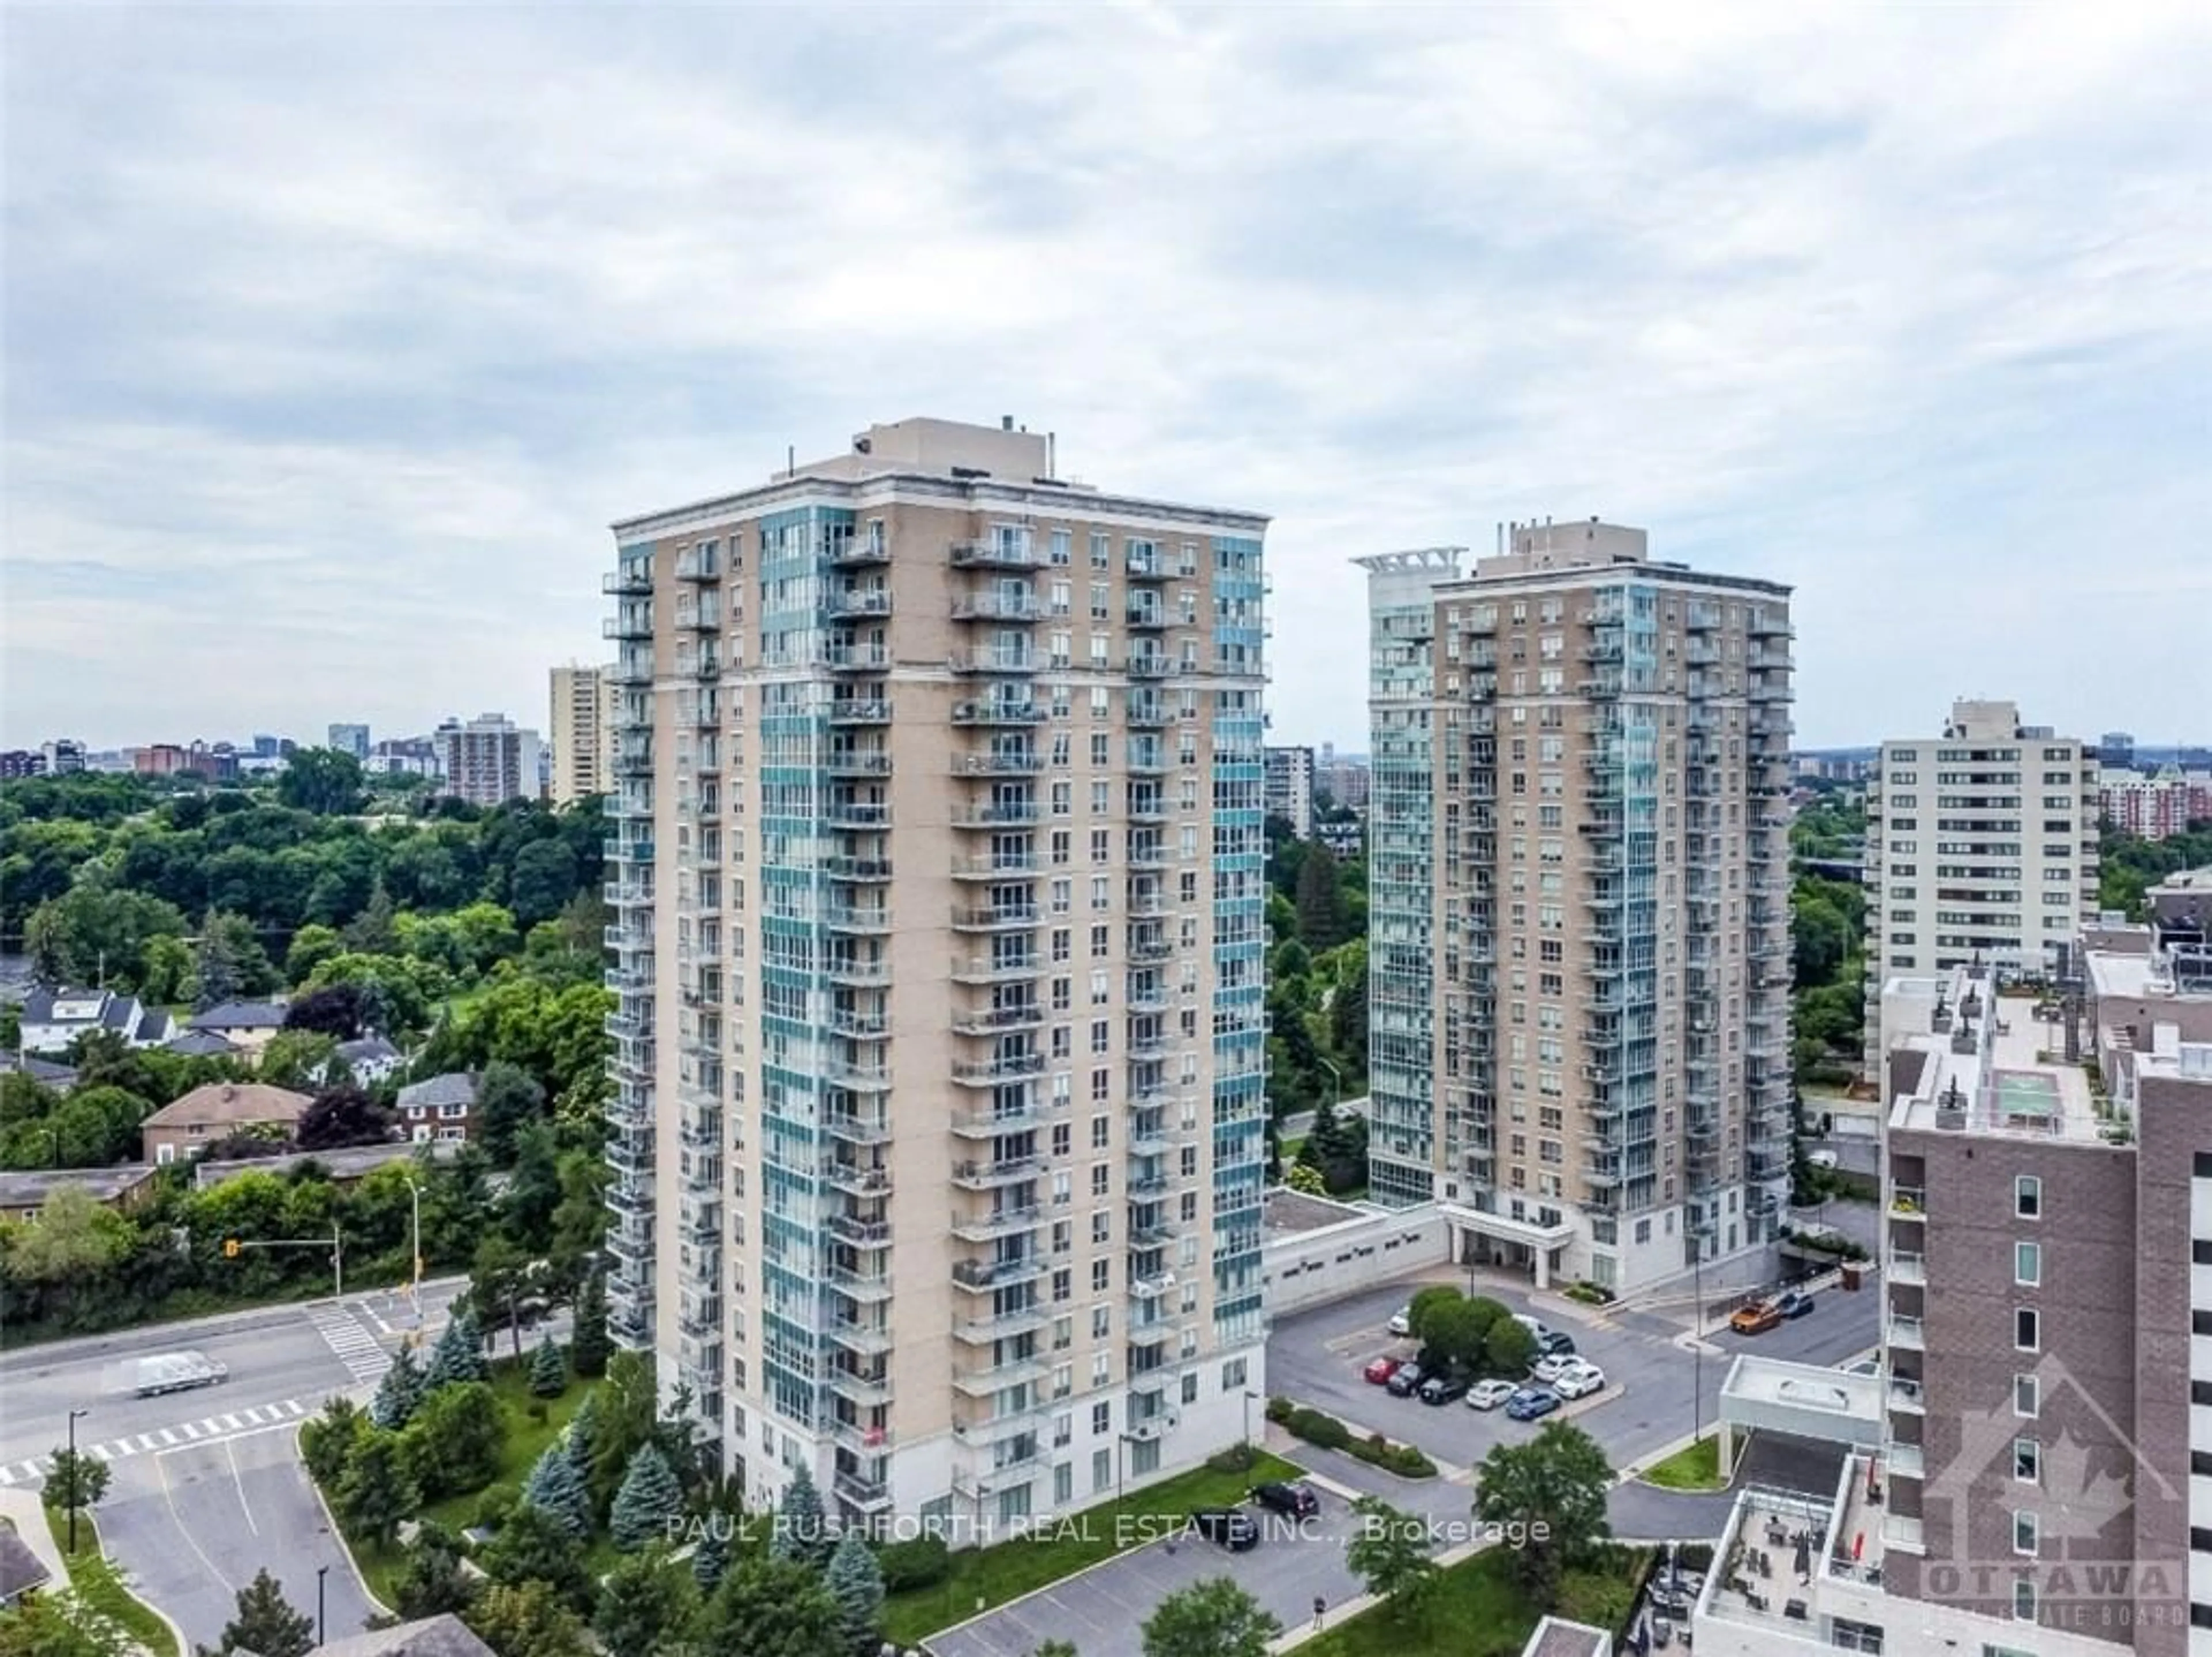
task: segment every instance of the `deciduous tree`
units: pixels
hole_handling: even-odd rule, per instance
[[[1346,1562],[1350,1569],[1363,1581],[1369,1593],[1388,1602],[1394,1614],[1418,1611],[1435,1584],[1437,1571],[1426,1523],[1376,1497],[1363,1497],[1354,1504],[1355,1528],[1347,1544]]]
[[[708,1650],[744,1654],[744,1657],[823,1657],[844,1648],[839,1606],[817,1571],[794,1560],[757,1557],[741,1560],[729,1571],[697,1618],[695,1639]]]
[[[443,1526],[428,1520],[422,1523],[408,1550],[406,1569],[393,1585],[394,1610],[401,1619],[409,1621],[465,1611],[477,1596],[476,1583],[463,1566],[459,1539]]]
[[[1512,1553],[1516,1569],[1532,1599],[1541,1608],[1553,1605],[1564,1569],[1609,1535],[1606,1504],[1613,1473],[1600,1446],[1571,1422],[1551,1422],[1526,1443],[1493,1447],[1480,1465],[1474,1512],[1486,1524],[1521,1526],[1528,1539]]]
[[[1219,1577],[1202,1581],[1160,1599],[1140,1628],[1142,1657],[1265,1657],[1271,1641],[1282,1631],[1280,1623],[1232,1579]]]
[[[531,1582],[548,1583],[564,1603],[581,1612],[592,1604],[592,1580],[583,1563],[582,1545],[544,1510],[526,1502],[510,1514],[484,1550],[480,1562],[493,1582],[511,1586]]]
[[[681,1568],[671,1564],[666,1547],[657,1544],[620,1560],[604,1581],[593,1617],[592,1627],[609,1657],[657,1657],[679,1642],[678,1637],[695,1611],[695,1586]]]
[[[553,1584],[544,1579],[526,1578],[511,1582],[497,1580],[475,1599],[465,1618],[473,1630],[501,1657],[593,1657],[590,1633],[571,1601]]]
[[[340,1519],[355,1536],[378,1546],[390,1546],[400,1523],[414,1516],[421,1505],[421,1492],[410,1477],[398,1433],[377,1429],[364,1435],[356,1445],[338,1483],[334,1505]]]

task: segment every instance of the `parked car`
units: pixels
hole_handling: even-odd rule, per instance
[[[1412,1334],[1410,1320],[1411,1307],[1409,1304],[1400,1309],[1390,1317],[1386,1326],[1391,1335],[1398,1337],[1407,1337]]]
[[[1730,1317],[1729,1325],[1731,1331],[1740,1335],[1754,1336],[1778,1327],[1783,1319],[1782,1315],[1771,1302],[1763,1302],[1738,1310]]]
[[[1400,1365],[1389,1378],[1386,1386],[1391,1395],[1402,1398],[1411,1396],[1416,1392],[1424,1378],[1423,1372],[1418,1362],[1407,1362]]]
[[[1567,1371],[1553,1385],[1563,1398],[1571,1400],[1579,1398],[1601,1390],[1606,1384],[1606,1377],[1602,1370],[1594,1364],[1580,1363]]]
[[[1191,1516],[1191,1525],[1206,1538],[1234,1551],[1248,1550],[1258,1544],[1260,1528],[1249,1514],[1233,1508],[1212,1508],[1195,1510]]]
[[[1317,1496],[1310,1487],[1300,1483],[1272,1482],[1255,1487],[1250,1493],[1250,1499],[1257,1506],[1295,1517],[1303,1518],[1317,1514],[1320,1506]]]
[[[1505,1406],[1505,1414],[1509,1419],[1525,1422],[1537,1420],[1558,1410],[1563,1402],[1556,1392],[1542,1388],[1523,1388],[1516,1392]]]
[[[1362,1371],[1363,1378],[1368,1384],[1386,1385],[1402,1366],[1402,1360],[1389,1356],[1378,1356],[1368,1363]]]
[[[1577,1349],[1573,1338],[1563,1331],[1547,1329],[1536,1337],[1536,1349],[1540,1355],[1554,1356],[1575,1355]]]
[[[1495,1409],[1512,1398],[1518,1390],[1511,1382],[1499,1379],[1490,1379],[1480,1381],[1469,1389],[1466,1401],[1470,1408],[1485,1410]]]
[[[1540,1343],[1552,1331],[1541,1320],[1530,1314],[1516,1313],[1511,1315],[1514,1320],[1527,1329],[1532,1337]]]
[[[1548,1385],[1556,1382],[1562,1375],[1580,1366],[1583,1361],[1571,1355],[1540,1356],[1531,1366],[1530,1374],[1535,1380]]]
[[[1774,1303],[1774,1308],[1782,1319],[1792,1319],[1808,1314],[1814,1307],[1814,1295],[1809,1291],[1790,1290],[1782,1295]]]
[[[1468,1378],[1448,1372],[1432,1375],[1422,1383],[1419,1392],[1420,1401],[1428,1405],[1440,1405],[1457,1401],[1467,1394],[1470,1384]]]

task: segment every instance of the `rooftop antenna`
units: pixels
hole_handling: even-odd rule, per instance
[[[795,477],[795,444],[787,444],[787,478]]]

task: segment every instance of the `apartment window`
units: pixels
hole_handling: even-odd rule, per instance
[[[2015,1179],[2015,1216],[2024,1219],[2037,1219],[2040,1217],[2042,1190],[2040,1179],[2032,1175],[2020,1175]]]
[[[1110,569],[1110,540],[1107,534],[1094,531],[1090,536],[1089,547],[1091,568],[1103,572]]]
[[[2034,1308],[2023,1307],[2015,1309],[2015,1346],[2017,1349],[2031,1352],[2039,1350],[2039,1313]]]
[[[1052,911],[1055,915],[1065,915],[1070,912],[1072,905],[1071,881],[1065,878],[1058,878],[1052,880],[1050,897]]]
[[[1069,831],[1057,830],[1053,832],[1051,838],[1051,857],[1054,866],[1066,866],[1071,862],[1072,838]]]
[[[2039,1550],[2037,1515],[2031,1511],[2015,1510],[2012,1515],[2013,1549],[2015,1553],[2027,1556],[2035,1556]]]
[[[1185,1405],[1194,1404],[1197,1402],[1199,1392],[1199,1376],[1194,1373],[1187,1373],[1181,1377],[1181,1401]]]
[[[1052,1154],[1058,1157],[1066,1157],[1071,1152],[1072,1131],[1070,1124],[1063,1122],[1053,1125],[1051,1138]]]
[[[1110,1289],[1110,1262],[1103,1259],[1092,1261],[1091,1286],[1093,1293],[1103,1293]],[[1100,1332],[1097,1328],[1097,1319],[1103,1308],[1094,1309],[1094,1335]]]
[[[1091,1169],[1091,1191],[1094,1197],[1103,1198],[1109,1194],[1111,1169],[1109,1164],[1101,1163],[1093,1166]]]
[[[1248,1374],[1248,1359],[1237,1358],[1224,1364],[1221,1378],[1221,1390],[1225,1392],[1234,1392],[1247,1386]]]
[[[2039,1379],[2033,1374],[2016,1374],[2014,1381],[2014,1410],[2016,1416],[2025,1419],[2034,1419],[2039,1416]]]
[[[1090,810],[1092,816],[1104,816],[1110,814],[1110,783],[1103,780],[1094,780],[1091,787]]]
[[[1092,1215],[1091,1239],[1093,1245],[1104,1245],[1111,1240],[1111,1216],[1109,1212],[1103,1210],[1096,1210]]]
[[[2031,1240],[2015,1243],[2015,1283],[2020,1286],[2036,1287],[2040,1286],[2041,1258],[2040,1245]]]
[[[2023,1438],[2014,1441],[2013,1451],[2013,1477],[2015,1481],[2032,1484],[2039,1483],[2040,1461],[2040,1445],[2038,1440]]]
[[[1068,566],[1072,560],[1072,533],[1067,528],[1053,528],[1049,537],[1049,562],[1055,566]]]
[[[1055,1303],[1065,1303],[1072,1299],[1072,1274],[1068,1270],[1061,1269],[1053,1272],[1051,1280],[1052,1299]]]
[[[1092,830],[1090,838],[1090,860],[1095,865],[1109,863],[1111,860],[1111,832],[1108,830]]]
[[[1113,1454],[1112,1450],[1102,1448],[1093,1452],[1091,1461],[1091,1483],[1093,1494],[1102,1494],[1112,1487],[1114,1483]]]
[[[1062,1364],[1054,1367],[1052,1374],[1052,1396],[1055,1398],[1066,1398],[1073,1391],[1073,1366]]]
[[[1110,1307],[1100,1306],[1093,1308],[1091,1317],[1092,1337],[1096,1340],[1104,1340],[1111,1336],[1112,1313]]]

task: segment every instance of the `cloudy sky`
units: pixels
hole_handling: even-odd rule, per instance
[[[1955,694],[2008,695],[2068,730],[2212,740],[2207,9],[2177,3],[1957,7],[1176,8],[1071,3],[1043,7],[8,7],[4,16],[6,550],[0,742],[215,739],[365,718],[385,735],[492,708],[543,724],[550,663],[596,655],[611,519],[759,480],[785,453],[834,454],[868,421],[927,413],[1056,429],[1064,473],[1273,515],[1276,739],[1364,746],[1363,587],[1351,557],[1410,545],[1490,545],[1501,519],[1596,515],[1650,527],[1657,552],[1797,585],[1805,746],[1929,728]]]

